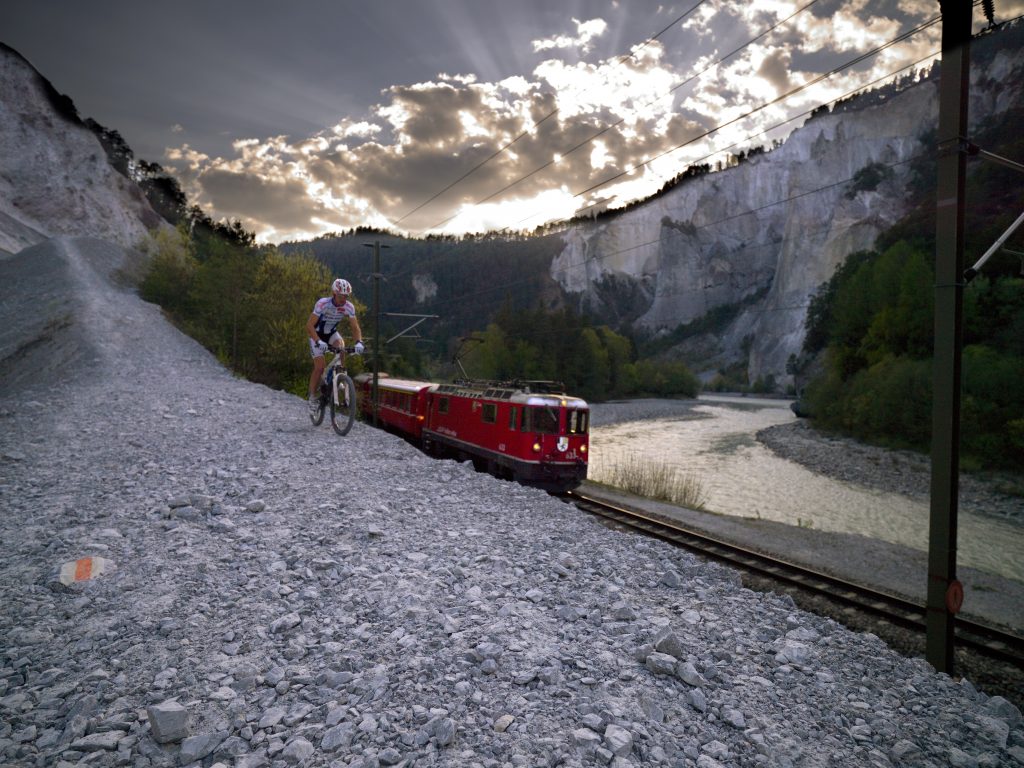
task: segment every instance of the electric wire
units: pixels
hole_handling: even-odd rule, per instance
[[[815,4],[819,0],[812,0],[787,17],[771,25],[756,36],[691,76],[657,97],[641,105],[640,109],[646,108],[671,95],[681,88],[764,37],[776,29]],[[559,154],[558,159],[549,161],[537,167],[492,193],[472,203],[471,207],[482,204],[491,200],[540,172],[558,163],[563,159],[625,122],[626,118],[624,117],[607,125],[569,149]],[[426,229],[437,229],[458,216],[461,211],[445,219]]]
[[[646,166],[661,158],[712,134],[721,129],[745,119],[810,87],[833,75],[843,71],[915,35],[939,22],[942,17],[938,15],[901,34],[889,41],[853,59],[830,70],[758,107],[750,110],[730,120],[693,137],[682,143],[669,148],[643,162],[632,166],[574,194],[573,197],[580,197]],[[700,74],[715,66],[744,48],[763,37],[771,31],[813,5],[818,0],[812,0],[788,16],[771,26],[743,45],[735,49],[704,69]],[[474,202],[474,206],[490,199],[524,180],[543,168],[549,167],[554,163],[550,162],[521,177],[480,201]],[[540,212],[525,217],[514,224],[502,228],[499,232],[509,230],[536,217]],[[436,229],[459,215],[457,212],[429,229]],[[574,151],[600,134],[598,134],[579,144],[570,151]],[[862,90],[871,84],[860,84],[856,90]],[[975,0],[975,5],[980,4],[981,0]],[[892,77],[892,72],[886,77]],[[720,149],[711,154],[717,154]],[[579,210],[585,210],[593,205]],[[788,120],[779,124],[784,125]],[[772,130],[779,126],[763,131]],[[668,94],[662,94],[661,98]]]
[[[504,152],[535,129],[559,112],[560,108],[556,107],[523,131],[521,133],[440,190],[395,221],[394,224],[399,224],[410,216],[417,212],[446,192],[454,187]],[[637,53],[677,24],[703,4],[707,0],[698,0],[698,2],[654,35],[648,38],[629,54],[624,54],[617,60],[613,66],[618,66],[635,57]]]
[[[852,176],[844,179],[767,203],[763,205],[694,227],[695,232],[715,226],[783,204],[849,184],[856,178]],[[596,254],[580,262],[552,270],[551,276],[566,275],[572,271],[585,268],[591,262],[602,261],[624,253],[661,243],[659,238],[614,251]],[[511,288],[535,282],[536,277],[510,283],[506,282],[501,285],[469,293],[463,293],[457,298],[453,298],[440,303],[432,302],[427,306],[436,311],[457,303],[464,304],[466,299],[506,291]],[[903,160],[887,164],[880,164],[887,168],[893,168],[917,161],[926,155],[922,153]],[[887,79],[928,59],[935,54],[930,54],[914,63],[889,73],[877,80]],[[871,85],[867,83],[833,100],[828,104],[835,104]],[[393,279],[403,276],[409,272],[405,271],[389,276]],[[706,156],[710,157],[728,149],[724,148]],[[785,242],[784,238],[776,244]],[[750,138],[760,134],[753,134]]]
[[[630,174],[669,154],[751,116],[812,86],[833,75],[843,71],[932,26],[942,19],[940,15],[884,44],[846,63],[813,78],[808,82],[794,88],[759,106],[664,151],[645,161],[620,172],[574,194],[573,197],[579,197],[600,188],[622,177]]]
[[[634,172],[665,156],[726,127],[749,117],[764,109],[788,98],[840,72],[844,71],[933,26],[943,20],[940,14],[903,33],[889,41],[863,54],[848,62],[819,75],[807,82],[733,119],[719,125],[680,144],[670,148],[647,160],[631,167],[575,194],[575,198],[593,191],[617,179]],[[984,0],[976,0],[973,4],[976,8]],[[520,220],[519,224],[527,220],[533,216]]]
[[[825,78],[844,70],[904,40],[932,26],[939,21],[942,17],[935,17],[904,33],[890,41],[832,70],[780,96],[768,103],[746,113],[713,130],[717,130],[727,125],[749,116],[766,107],[809,87]],[[830,103],[834,103],[839,100],[846,98],[852,93],[858,92],[870,87],[873,84],[881,80],[887,79],[897,73],[935,56],[937,54],[933,53],[924,57],[913,64],[904,67],[875,80],[870,83],[860,85],[855,89],[846,95],[842,96]],[[804,196],[829,189],[842,184],[849,183],[853,178],[842,180],[842,181],[827,185],[814,190],[803,192],[798,195],[771,203],[770,203],[755,210],[761,210],[772,205],[777,205],[795,198]],[[470,294],[465,294],[457,299],[450,300],[441,304],[431,304],[430,307],[443,307],[450,303],[454,303],[455,301],[464,302],[465,298],[491,293],[498,290],[503,291],[514,285],[507,283],[493,289],[486,289]],[[654,161],[658,157],[654,157],[642,164],[639,164],[633,168],[608,179],[599,184],[582,191],[575,196],[581,195],[607,183],[628,173],[635,169]],[[731,216],[719,222],[711,222],[703,226],[709,226],[744,215],[748,215],[754,211],[748,211]],[[564,273],[571,269],[584,267],[586,262],[578,264],[569,265],[555,272]],[[802,115],[797,116],[777,125],[753,135],[756,136],[771,130]],[[665,154],[680,148],[697,139],[691,139],[690,141],[667,150]],[[598,258],[603,259],[617,254],[614,253],[606,253],[598,257],[594,257],[588,261]],[[729,148],[723,148],[717,150],[709,155],[709,157],[727,150]],[[889,166],[893,166],[912,161],[918,158],[912,158]],[[775,311],[782,308],[766,308],[762,311]],[[649,245],[658,241],[651,241],[653,242],[631,247],[638,248],[644,245]],[[527,280],[520,283],[521,285],[532,281]],[[512,226],[504,228],[509,230]],[[521,220],[524,221],[533,216]],[[973,4],[977,5],[980,3],[976,2]],[[392,275],[393,278],[399,275]],[[768,244],[760,244],[763,246]]]
[[[935,50],[911,63],[883,75],[870,82],[859,85],[855,88],[823,104],[813,107],[736,141],[729,145],[717,148],[702,157],[691,162],[688,167],[697,167],[714,156],[722,154],[739,146],[746,144],[756,137],[764,135],[776,130],[789,123],[812,114],[825,106],[836,107],[840,102],[894,77],[904,71],[914,69],[930,59],[940,55],[941,51]],[[602,200],[577,210],[576,214],[602,204]]]
[[[505,284],[483,289],[439,302],[430,303],[429,308],[434,311],[453,305],[464,305],[466,299],[473,299],[496,293],[502,293],[516,284]],[[588,263],[660,243],[659,238],[622,249],[599,255],[554,271],[556,274],[584,267]],[[749,242],[718,255],[726,258],[746,251],[783,245],[793,238],[786,236],[761,241]],[[847,232],[861,223],[854,222],[836,228],[828,223],[815,228],[801,230],[801,238],[805,239],[810,235],[833,232],[837,234]],[[760,209],[782,204],[794,199],[828,190],[849,182],[852,178],[767,204]],[[806,304],[781,307],[768,307],[749,310],[756,313],[806,308]],[[655,295],[660,299],[683,295],[684,291],[664,291]],[[702,225],[699,229],[717,225],[734,217],[729,218]],[[522,281],[517,285],[525,285],[532,281]],[[485,303],[481,302],[477,305],[484,309]]]
[[[720,225],[746,215],[756,213],[771,207],[788,203],[801,198],[842,187],[854,180],[855,175],[845,179],[779,199],[753,209],[729,216],[694,227],[694,232]],[[428,306],[435,311],[454,304],[464,304],[466,298],[474,298],[497,292],[505,292],[508,288],[529,283],[533,280],[525,280],[518,283],[507,283],[451,298],[442,302],[433,302]],[[658,244],[662,241],[659,238],[630,246],[626,248],[593,256],[580,262],[558,269],[553,270],[553,274],[565,274],[572,270],[583,268],[590,262],[599,261],[634,250]],[[747,244],[729,251],[724,255],[729,255],[756,248],[783,244],[792,238],[784,237],[774,240]],[[809,231],[813,233],[833,231],[844,232],[860,224],[856,222],[835,229],[830,223]],[[884,165],[889,168],[894,168],[911,163],[928,156],[928,153],[920,153],[910,158]],[[664,292],[657,295],[663,298],[682,294],[681,292]],[[801,237],[806,238],[809,230],[801,230]]]
[[[835,107],[841,102],[852,97],[856,94],[894,77],[905,71],[910,70],[939,55],[940,51],[934,51],[913,62],[883,75],[870,82],[861,84],[847,92],[825,103],[814,107],[737,141],[730,145],[716,149],[691,163],[691,168],[715,156],[729,151],[739,145],[745,144],[758,136],[766,134],[786,124],[805,116],[809,115],[825,106]],[[652,243],[646,243],[641,245],[610,253],[595,258],[608,258]],[[400,271],[390,275],[388,279],[397,279],[410,273],[412,269]],[[504,287],[513,287],[531,282],[530,279],[510,284],[506,283]],[[847,179],[837,183],[847,183],[852,179]],[[512,228],[511,224],[498,232]],[[831,188],[831,184],[818,189]],[[573,226],[570,220],[566,226]],[[496,288],[492,290],[501,290],[501,288]],[[564,269],[558,271],[568,271]],[[784,200],[779,202],[788,202]]]

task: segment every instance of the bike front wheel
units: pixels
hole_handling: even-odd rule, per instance
[[[353,380],[346,374],[335,375],[335,388],[332,394],[330,406],[332,427],[340,435],[344,436],[349,432],[355,419],[356,411],[356,393]]]

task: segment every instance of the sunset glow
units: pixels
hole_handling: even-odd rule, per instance
[[[802,123],[810,111],[869,86],[931,66],[939,48],[941,24],[923,25],[940,14],[937,1],[848,0],[674,3],[598,0],[568,10],[536,0],[500,5],[484,0],[487,12],[449,4],[403,4],[402,24],[392,24],[372,8],[355,17],[333,4],[314,2],[300,12],[306,23],[290,30],[276,10],[241,20],[237,36],[190,25],[190,34],[217,44],[195,46],[176,66],[192,75],[174,73],[176,90],[165,91],[153,108],[169,112],[161,125],[131,124],[131,106],[144,94],[116,93],[111,109],[126,110],[125,124],[99,113],[99,122],[117,126],[133,146],[147,140],[157,155],[135,149],[138,156],[159,162],[178,179],[190,200],[219,220],[237,220],[264,242],[307,238],[360,226],[377,226],[412,235],[528,229],[584,211],[621,206],[649,195],[692,164],[727,165],[730,156],[783,138]],[[997,3],[997,16],[1004,21],[1024,13],[1024,0]],[[164,46],[178,44],[173,29],[147,28]],[[134,36],[119,35],[117,45],[134,45]],[[979,9],[974,16],[977,29],[986,23]],[[77,40],[69,20],[66,39]],[[915,30],[906,40],[890,45],[897,37]]]

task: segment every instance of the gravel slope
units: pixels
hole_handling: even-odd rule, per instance
[[[56,359],[39,356],[31,376],[4,377],[0,414],[0,535],[3,541],[0,682],[0,764],[24,766],[487,766],[585,765],[750,766],[990,766],[1024,764],[1024,726],[1017,708],[890,651],[879,639],[797,609],[789,598],[743,589],[736,574],[654,541],[613,531],[540,492],[475,474],[466,466],[429,459],[399,439],[360,424],[345,439],[309,424],[300,399],[238,380],[162,319],[158,310],[114,286],[97,266],[117,253],[95,241],[59,240],[34,249],[33,260],[63,263],[76,276],[71,285],[51,284],[38,303],[44,314],[74,291],[74,319],[57,343],[89,351],[58,377]],[[61,564],[89,555],[107,557],[117,568],[97,579],[65,587],[56,578]],[[2,327],[25,320],[8,310],[23,283],[16,276],[0,285]]]

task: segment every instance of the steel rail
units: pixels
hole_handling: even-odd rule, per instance
[[[685,527],[677,521],[609,503],[589,496],[577,490],[561,495],[582,510],[605,518],[638,531],[670,542],[701,555],[732,566],[738,569],[803,589],[884,619],[888,622],[925,634],[925,606],[904,598],[833,576],[807,567],[721,540]],[[991,657],[1024,667],[1024,637],[1000,629],[978,621],[957,617],[955,630],[958,643]]]

